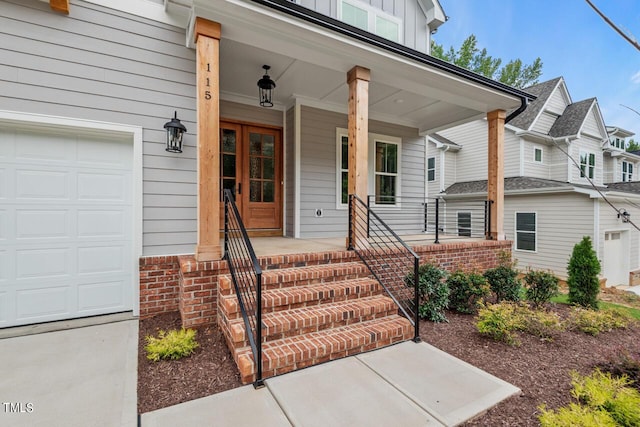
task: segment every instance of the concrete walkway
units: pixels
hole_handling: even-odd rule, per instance
[[[0,426],[92,427],[135,427],[137,423],[137,397],[136,393],[137,367],[138,320],[129,320],[113,323],[31,335],[0,339]]]
[[[519,393],[519,389],[425,343],[405,342],[397,345],[309,368],[266,380],[266,387],[257,391],[248,386],[144,414],[141,419],[141,427],[188,426],[193,427],[213,425],[235,427],[260,425],[264,427],[277,426],[330,426],[334,427],[381,426],[454,426],[477,416],[506,398]]]

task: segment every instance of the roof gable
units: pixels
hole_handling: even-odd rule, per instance
[[[595,98],[588,99],[571,104],[567,107],[562,115],[556,121],[549,131],[549,135],[553,137],[558,137],[576,135],[580,133],[587,116],[595,102]]]
[[[524,91],[538,97],[530,103],[524,111],[509,122],[509,124],[524,130],[530,130],[536,120],[544,109],[545,106],[552,94],[564,81],[562,77],[560,77],[534,85],[524,89]]]

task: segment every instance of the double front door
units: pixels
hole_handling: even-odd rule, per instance
[[[221,132],[220,145],[220,157],[221,189],[230,189],[233,193],[240,213],[246,228],[250,230],[271,230],[275,232],[282,229],[282,203],[281,198],[282,184],[281,131],[277,129],[223,121],[220,125]],[[224,229],[224,212],[221,211],[221,229]]]

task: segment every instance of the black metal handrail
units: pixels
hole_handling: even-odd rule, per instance
[[[253,386],[257,388],[264,386],[262,375],[262,271],[238,210],[231,190],[224,189],[224,258],[227,262],[245,326],[248,339],[253,353],[256,366],[256,380]]]
[[[419,303],[418,280],[419,257],[369,206],[356,195],[349,195],[349,249],[355,251],[373,275],[398,306],[401,312],[414,326],[414,341],[419,343],[419,314],[418,309]]]
[[[407,242],[418,244],[419,241],[433,237],[435,243],[440,243],[440,240],[447,240],[473,238],[485,238],[487,231],[488,217],[490,213],[487,202],[483,200],[449,200],[442,198],[429,198],[417,196],[369,196],[367,200],[368,206]]]

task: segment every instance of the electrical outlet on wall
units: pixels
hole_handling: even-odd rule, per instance
[[[315,209],[315,217],[318,218],[323,217],[323,209],[319,208],[317,209]]]

